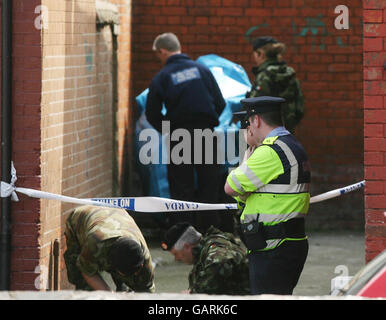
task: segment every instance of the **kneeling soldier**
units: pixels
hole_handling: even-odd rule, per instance
[[[189,275],[189,293],[195,293],[241,295],[246,295],[250,293],[248,263],[246,249],[240,239],[229,233],[223,232],[211,226],[203,237],[191,224],[182,222],[171,227],[165,234],[165,241],[161,242],[161,246],[164,250],[168,250],[175,256],[175,260],[189,264],[193,264],[193,268]]]
[[[65,232],[67,249],[64,255],[69,282],[75,285],[77,290],[112,290],[101,275],[102,271],[110,273],[118,291],[129,290],[140,292],[154,292],[154,273],[150,253],[143,235],[133,219],[125,210],[92,206],[82,206],[73,210],[67,219]]]

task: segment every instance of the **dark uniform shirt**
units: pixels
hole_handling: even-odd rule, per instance
[[[191,293],[221,294],[238,295],[243,295],[250,294],[248,261],[246,249],[241,240],[229,233],[222,232],[212,226],[203,237],[197,246],[193,248],[194,265],[189,277],[189,288]]]
[[[189,129],[194,128],[213,128],[218,125],[218,118],[225,106],[225,102],[217,83],[211,72],[206,66],[191,59],[186,54],[176,54],[169,57],[165,65],[152,81],[148,92],[146,107],[146,117],[150,124],[160,132],[162,128],[160,122],[169,120],[171,125],[171,130],[178,128],[185,128]],[[164,102],[167,112],[165,116],[160,113]]]

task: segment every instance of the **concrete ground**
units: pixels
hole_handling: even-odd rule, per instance
[[[134,293],[113,293],[97,291],[92,292],[84,291],[73,291],[69,290],[41,292],[31,291],[6,291],[0,292],[0,300],[164,300],[173,304],[175,300],[262,300],[364,300],[367,298],[351,296],[342,297],[330,296],[331,280],[338,275],[343,275],[340,270],[347,270],[349,276],[353,276],[365,263],[364,233],[354,232],[333,232],[329,233],[309,232],[309,254],[302,274],[293,296],[266,295],[244,296],[221,296],[180,294],[188,288],[188,276],[191,266],[175,262],[173,256],[168,252],[163,251],[159,246],[159,241],[148,241],[153,260],[157,263],[155,275],[156,289],[156,294]],[[148,308],[148,306],[138,304],[138,308]]]
[[[303,296],[318,296],[329,295],[331,291],[331,280],[337,276],[354,276],[356,272],[365,265],[365,242],[364,233],[354,232],[345,232],[338,231],[334,232],[309,232],[309,252],[307,260],[298,284],[294,291],[294,295]],[[156,287],[156,293],[178,293],[188,288],[188,274],[192,267],[174,261],[174,257],[169,253],[162,250],[157,242],[150,242],[149,245],[153,260],[157,263],[155,275]],[[346,275],[341,273],[347,271]]]

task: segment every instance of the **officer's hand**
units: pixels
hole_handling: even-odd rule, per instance
[[[251,193],[252,192],[247,192],[244,194],[239,196],[240,199],[245,202]]]
[[[256,148],[256,146],[250,146],[245,152],[243,162],[247,161],[249,158],[253,153]]]

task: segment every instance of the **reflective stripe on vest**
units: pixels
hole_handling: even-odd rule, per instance
[[[246,162],[239,167],[241,171],[256,188],[257,189],[262,188],[260,187],[264,186],[264,183],[260,181],[260,180],[256,175],[248,166]]]
[[[266,225],[272,225],[284,222],[290,219],[304,217],[308,213],[310,195],[309,192],[310,186],[309,182],[298,183],[299,169],[299,163],[290,147],[283,141],[276,137],[264,141],[263,144],[268,145],[272,145],[276,144],[282,150],[289,165],[289,183],[283,183],[281,184],[268,182],[268,184],[263,184],[258,177],[258,173],[253,172],[245,162],[240,168],[246,177],[253,179],[252,183],[256,186],[256,190],[247,199],[245,208],[241,216],[241,223],[248,223],[258,219]],[[267,249],[272,248],[279,244],[280,240],[267,240]],[[283,168],[285,163],[281,160]],[[260,185],[259,189],[256,185]]]

